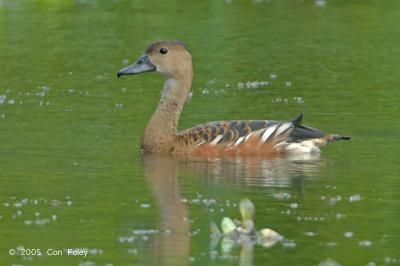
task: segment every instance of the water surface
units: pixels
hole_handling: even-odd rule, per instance
[[[399,189],[398,136],[400,129],[399,117],[400,29],[399,3],[395,1],[225,1],[221,0],[196,2],[176,1],[0,1],[0,234],[0,260],[2,265],[323,265],[400,265]],[[194,57],[195,75],[192,97],[185,106],[179,127],[183,129],[206,121],[229,119],[291,119],[304,110],[306,124],[328,131],[353,136],[352,142],[335,143],[324,148],[320,158],[283,158],[264,160],[255,158],[178,160],[166,157],[150,156],[141,157],[138,149],[142,130],[159,101],[162,79],[154,73],[116,80],[116,71],[137,59],[151,42],[160,39],[180,39],[188,45]],[[256,206],[255,223],[258,229],[269,227],[284,235],[284,241],[270,249],[237,245],[230,248],[211,244],[209,225],[212,221],[219,223],[224,216],[239,218],[237,203],[244,197],[250,198]],[[61,250],[63,255],[22,256],[23,249]],[[88,249],[87,257],[66,255],[67,249]],[[16,250],[16,256],[8,255],[10,249]]]

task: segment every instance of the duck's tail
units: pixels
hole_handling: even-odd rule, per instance
[[[294,125],[295,126],[291,136],[295,141],[311,139],[326,139],[326,141],[331,142],[329,141],[345,140],[349,140],[352,138],[348,136],[344,136],[336,134],[327,134],[323,132],[318,129],[303,125],[302,126],[303,114],[302,112],[299,116],[292,120],[291,121]]]

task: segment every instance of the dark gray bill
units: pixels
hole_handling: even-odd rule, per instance
[[[118,70],[117,77],[120,77],[124,75],[133,75],[146,72],[154,71],[157,69],[156,68],[150,61],[148,54],[143,54],[136,63],[129,66],[119,71]]]

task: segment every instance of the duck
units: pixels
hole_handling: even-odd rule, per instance
[[[350,137],[334,134],[327,134],[320,130],[302,124],[303,113],[292,119],[284,121],[272,120],[245,120],[215,121],[202,124],[178,132],[177,128],[181,112],[191,90],[193,78],[193,71],[192,54],[183,42],[175,40],[163,40],[152,43],[148,47],[135,63],[124,68],[117,72],[117,77],[139,74],[149,72],[157,72],[164,76],[164,82],[158,106],[145,127],[140,146],[142,153],[153,153],[176,156],[202,156],[210,157],[241,156],[261,156],[274,157],[279,155],[303,153],[319,154],[321,146],[333,141],[350,139]]]

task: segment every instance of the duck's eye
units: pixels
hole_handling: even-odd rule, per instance
[[[162,48],[158,51],[162,54],[167,54],[168,53],[168,49],[164,47]]]

